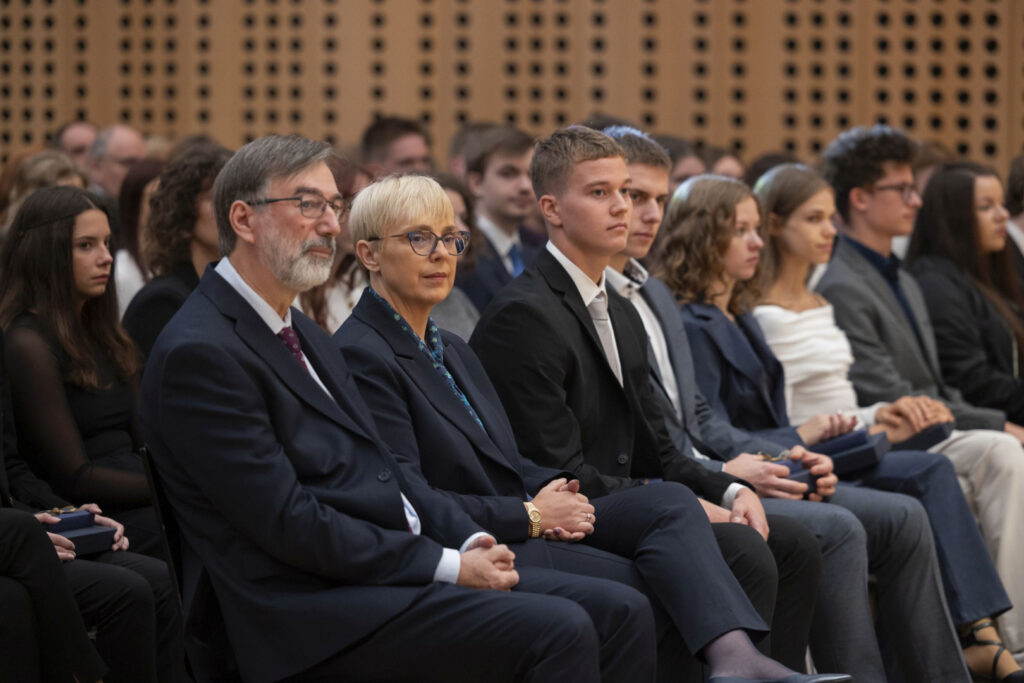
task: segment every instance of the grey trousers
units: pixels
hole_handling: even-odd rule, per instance
[[[909,496],[840,484],[830,503],[764,499],[766,512],[798,518],[819,540],[823,557],[823,569],[810,642],[812,655],[819,670],[848,672],[859,683],[886,682],[886,673],[872,621],[868,597],[867,579],[869,573],[876,575],[878,627],[895,655],[907,681],[970,681],[970,677],[946,605],[943,586],[936,558],[932,534],[923,506]]]

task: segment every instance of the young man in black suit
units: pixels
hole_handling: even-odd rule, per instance
[[[521,130],[506,126],[497,126],[474,137],[467,146],[465,157],[467,183],[476,198],[476,258],[467,271],[460,263],[458,283],[481,312],[497,291],[510,282],[532,264],[543,247],[545,239],[522,225],[536,207],[529,175],[529,168],[533,153],[534,139]]]
[[[236,153],[215,181],[213,199],[223,260],[208,268],[198,287],[156,342],[142,383],[141,424],[181,530],[185,615],[205,643],[228,640],[242,678],[254,681],[325,678],[352,680],[599,680],[599,660],[619,663],[642,679],[653,674],[653,628],[649,605],[640,593],[616,583],[572,575],[561,581],[514,568],[514,555],[446,499],[404,477],[325,332],[290,305],[298,293],[324,281],[330,274],[343,203],[326,160],[330,146],[294,136],[274,136],[251,142]],[[508,590],[535,580],[544,583],[537,595]]]
[[[817,570],[802,575],[809,553],[817,563],[817,544],[806,529],[788,519],[772,519],[772,535],[755,491],[731,475],[710,471],[678,451],[666,430],[662,410],[650,390],[646,332],[633,307],[618,294],[606,291],[604,272],[613,255],[625,248],[631,215],[630,180],[622,147],[600,132],[573,126],[538,142],[530,168],[534,191],[548,227],[549,242],[533,267],[494,297],[470,341],[494,384],[511,421],[520,453],[537,463],[574,473],[580,480],[582,493],[594,498],[641,485],[650,477],[682,482],[698,494],[714,528],[727,561],[746,544],[764,542],[752,529],[768,540],[779,564],[780,596],[773,626],[788,638],[808,632],[814,598],[806,590],[817,585]]]

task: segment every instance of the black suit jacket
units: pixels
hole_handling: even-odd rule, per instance
[[[125,312],[122,323],[144,356],[148,357],[159,334],[200,282],[191,262],[179,264],[169,273],[149,281],[133,298]]]
[[[744,452],[754,453],[761,451],[777,454],[783,450],[782,446],[734,427],[730,422],[712,410],[697,384],[693,360],[679,305],[666,284],[650,276],[640,290],[640,294],[659,320],[666,342],[679,397],[679,410],[675,409],[665,389],[664,383],[656,363],[651,362],[652,382],[655,387],[655,394],[661,402],[669,431],[680,450],[689,455],[689,446],[694,445],[704,454],[718,460],[701,462],[707,466],[721,469],[722,463]]]
[[[141,420],[145,436],[181,528],[183,542],[184,606],[187,619],[211,609],[201,589],[207,580],[222,614],[199,620],[199,627],[215,629],[221,616],[244,680],[267,681],[294,675],[361,640],[428,591],[444,546],[457,547],[480,528],[446,498],[403,479],[392,453],[384,445],[341,357],[318,325],[292,308],[293,324],[307,358],[330,393],[325,393],[245,300],[210,267],[195,293],[168,325],[153,349],[142,383]],[[400,494],[406,494],[423,521],[423,536],[409,533]]]
[[[456,335],[442,330],[444,364],[473,407],[487,431],[479,425],[413,340],[365,292],[350,316],[334,336],[362,394],[371,409],[379,429],[387,438],[401,463],[461,504],[471,517],[504,542],[524,541],[528,535],[528,522],[522,502],[549,481],[560,476],[572,477],[571,473],[540,466],[518,455],[514,434],[493,387],[473,351]]]
[[[534,266],[500,292],[485,311],[470,342],[494,384],[512,424],[521,454],[537,463],[573,472],[580,479],[583,491],[592,498],[638,484],[637,477],[657,477],[680,482],[712,501],[718,503],[729,485],[739,480],[726,474],[710,471],[678,451],[666,429],[662,409],[651,389],[646,330],[631,304],[613,291],[608,292],[610,317],[614,328],[624,383],[620,385],[606,360],[597,332],[572,279],[547,249],[539,255]]]
[[[479,230],[474,234],[482,243],[477,255],[474,268],[462,274],[457,274],[457,284],[469,297],[479,311],[483,311],[497,292],[514,279],[507,270],[501,257],[487,238]],[[524,227],[519,227],[519,233],[522,259],[525,268],[529,268],[542,250],[546,240]]]

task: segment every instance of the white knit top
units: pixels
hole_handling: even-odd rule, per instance
[[[775,305],[756,306],[753,312],[765,335],[767,342],[784,368],[786,402],[791,424],[801,424],[815,414],[840,412],[857,415],[862,426],[874,424],[876,411],[883,403],[859,409],[854,388],[847,375],[853,362],[851,346],[842,330],[836,325],[832,305],[827,305],[800,312],[794,312]]]

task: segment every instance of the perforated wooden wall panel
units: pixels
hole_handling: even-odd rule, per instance
[[[1024,0],[211,0],[0,0],[0,156],[43,142],[64,121],[79,116],[104,124],[122,120],[148,133],[174,137],[204,131],[232,147],[269,132],[295,132],[350,145],[373,116],[390,112],[418,118],[429,125],[441,153],[460,121],[510,121],[540,135],[599,111],[635,120],[646,128],[736,148],[747,156],[784,147],[809,160],[843,128],[883,120],[1002,169],[1024,144]]]

